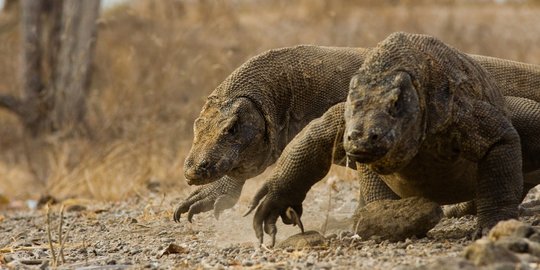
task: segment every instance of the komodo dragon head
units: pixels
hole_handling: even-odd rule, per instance
[[[192,147],[185,161],[184,168],[184,174],[189,184],[201,185],[211,182],[226,175],[245,178],[257,173],[268,157],[263,153],[270,153],[264,148],[270,145],[265,143],[266,129],[265,119],[256,106],[249,98],[240,97],[225,99],[210,95],[194,125],[194,138]]]
[[[454,85],[459,85],[460,72],[454,72],[458,75],[447,75],[443,60],[454,61],[452,49],[437,39],[425,36],[402,33],[394,33],[372,50],[361,67],[351,80],[345,111],[346,130],[344,134],[344,147],[349,157],[359,162],[369,164],[372,169],[381,174],[392,173],[406,165],[418,152],[427,133],[436,133],[442,131],[450,123],[455,89]],[[450,56],[439,62],[440,55]],[[455,64],[463,60],[455,57]]]
[[[392,172],[406,164],[418,151],[422,128],[422,113],[420,109],[420,101],[409,74],[405,72],[397,71],[385,75],[381,80],[369,83],[365,82],[366,77],[357,74],[351,81],[351,87],[345,111],[346,127],[344,142],[344,146],[348,156],[358,162],[372,164],[373,169],[379,173]]]

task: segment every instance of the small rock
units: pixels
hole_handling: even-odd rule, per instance
[[[128,218],[127,223],[132,224],[137,224],[138,222],[139,221],[135,218],[132,217]]]
[[[481,266],[488,265],[496,263],[501,263],[506,262],[515,263],[519,262],[519,258],[509,250],[501,246],[496,245],[492,242],[487,239],[483,238],[476,241],[464,249],[464,254],[465,258],[472,262],[477,266]]]
[[[254,263],[250,260],[246,260],[242,261],[242,266],[246,266],[249,267],[254,265]]]
[[[12,256],[10,255],[3,255],[3,262],[5,263],[9,263],[13,261],[14,260]]]
[[[312,247],[324,245],[326,241],[325,237],[320,234],[319,232],[315,231],[306,231],[305,233],[301,233],[294,235],[279,243],[276,247],[284,249],[287,248],[291,248],[300,249],[308,247]]]
[[[320,263],[316,263],[314,266],[315,269],[332,269],[333,267],[334,266],[330,263],[326,262],[319,262]]]
[[[525,238],[519,238],[511,236],[502,238],[495,242],[496,245],[517,253],[526,253],[530,254],[534,256],[540,257],[540,244],[529,240]]]
[[[540,243],[540,234],[539,232],[535,232],[534,234],[529,237],[529,241],[530,240],[534,242]]]
[[[427,199],[419,197],[410,197],[405,199],[395,200],[384,200],[373,202],[355,212],[355,224],[356,233],[364,239],[372,239],[389,240],[395,242],[409,238],[413,236],[422,237],[439,222],[443,215],[442,211],[439,205]]]
[[[340,231],[339,238],[339,239],[346,238],[344,237],[349,237],[354,235],[354,233],[349,231],[342,231],[341,233]]]
[[[429,264],[420,266],[419,267],[415,266],[408,266],[396,268],[394,269],[398,270],[428,270],[473,270],[478,268],[473,264],[465,259],[459,258],[441,258]]]
[[[467,238],[471,236],[475,232],[476,228],[476,222],[470,222],[474,218],[471,216],[466,216],[458,219],[452,218],[443,218],[434,228],[427,232],[427,237],[434,239],[456,239]]]
[[[501,263],[497,263],[490,265],[487,267],[483,267],[482,269],[486,268],[491,270],[530,270],[531,268],[524,264],[518,264],[507,262],[503,262]]]
[[[519,253],[515,255],[520,259],[520,260],[522,264],[525,263],[531,265],[540,263],[540,258],[532,255],[530,254],[519,254]],[[540,269],[540,264],[539,266],[531,267],[533,269]]]
[[[493,241],[496,241],[504,237],[512,236],[519,238],[526,238],[530,236],[535,233],[535,231],[532,226],[526,224],[522,222],[513,219],[507,220],[499,222],[492,228],[488,234],[488,238]]]

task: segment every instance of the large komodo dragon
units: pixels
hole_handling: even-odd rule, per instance
[[[267,51],[251,59],[241,66],[219,85],[209,97],[194,126],[194,139],[192,147],[184,165],[185,175],[190,184],[205,185],[195,191],[179,205],[174,215],[174,220],[179,221],[180,215],[187,212],[189,221],[194,214],[214,209],[215,214],[234,205],[238,199],[246,179],[256,176],[277,160],[284,148],[301,129],[314,119],[319,117],[335,104],[346,100],[350,79],[362,64],[369,49],[353,48],[336,48],[313,46],[298,46]],[[540,89],[540,71],[536,66],[495,58],[473,55],[472,57],[486,68],[503,87],[505,95],[525,97],[540,101],[540,96],[532,89]]]
[[[479,65],[485,58],[468,56],[432,37],[395,32],[370,52],[357,74],[352,79],[347,101],[331,108],[320,118],[309,124],[284,150],[271,177],[256,194],[250,209],[257,207],[254,219],[254,227],[257,236],[262,243],[263,230],[275,239],[277,219],[280,215],[285,223],[298,223],[298,219],[292,219],[285,213],[292,208],[298,215],[302,215],[302,202],[311,186],[326,175],[333,158],[345,149],[348,156],[356,161],[359,170],[362,195],[367,202],[413,196],[422,196],[443,204],[475,200],[477,208],[479,229],[488,229],[498,221],[516,217],[523,186],[521,146],[516,128],[523,132],[523,172],[536,170],[540,164],[540,106],[537,102],[524,98],[506,97],[510,113],[508,117],[500,87],[508,87],[523,82],[518,71],[504,82],[493,65]],[[539,93],[526,92],[533,98]],[[487,70],[499,76],[491,77]],[[514,122],[515,128],[510,121],[510,116]],[[517,67],[505,66],[510,69]]]

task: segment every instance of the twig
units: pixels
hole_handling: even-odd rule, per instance
[[[328,203],[326,212],[325,219],[322,229],[322,233],[323,235],[325,234],[327,229],[330,212],[332,199],[332,184],[328,185],[329,189],[328,187],[329,192],[328,199]]]
[[[61,244],[60,251],[62,255],[62,263],[65,264],[65,260],[63,255],[63,251],[65,246],[66,239],[68,239],[69,234],[71,230],[70,231],[71,225],[70,223],[70,226],[69,226],[63,241]]]
[[[83,235],[83,249],[85,252],[85,263],[88,264],[88,252],[86,246],[86,237],[87,236]]]
[[[66,263],[65,262],[65,259],[63,251],[64,243],[62,228],[63,224],[64,205],[64,204],[61,205],[60,214],[59,229],[58,236],[60,247],[59,254],[62,264]],[[58,265],[57,262],[56,265]]]
[[[46,206],[47,224],[47,228],[48,240],[52,257],[53,257],[51,267],[56,267],[56,262],[57,262],[56,258],[56,254],[54,248],[52,240],[50,214],[50,206],[48,203]]]
[[[328,203],[325,219],[322,229],[323,236],[326,232],[331,208],[332,197],[333,181],[327,186],[329,186],[329,190]],[[334,144],[333,144],[331,161],[333,162],[334,161],[338,143],[339,141],[342,137],[340,133],[338,132],[335,137],[334,140]],[[346,166],[348,166],[348,158],[346,155],[346,162],[347,162]]]
[[[162,192],[162,197],[159,204],[158,208],[161,209],[163,209],[163,207],[162,207],[165,200],[166,195],[165,191],[163,194]]]

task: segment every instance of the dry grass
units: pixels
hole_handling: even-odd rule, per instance
[[[47,142],[37,145],[25,140],[17,119],[4,111],[0,111],[0,192],[14,198],[36,197],[45,192],[61,197],[80,196],[101,199],[120,199],[141,191],[149,180],[159,181],[168,186],[184,187],[181,166],[190,145],[192,136],[192,122],[203,104],[205,96],[239,65],[250,57],[268,49],[299,44],[313,44],[335,46],[372,46],[395,30],[432,34],[465,51],[540,64],[540,7],[533,3],[515,4],[469,3],[465,1],[400,1],[407,4],[392,5],[392,1],[365,1],[295,0],[250,1],[172,0],[164,1],[140,0],[105,12],[101,18],[92,90],[89,102],[89,118],[95,137],[91,140],[65,141],[62,137],[47,138]],[[0,20],[0,93],[17,93],[20,83],[17,78],[18,58],[18,28],[4,15]]]

